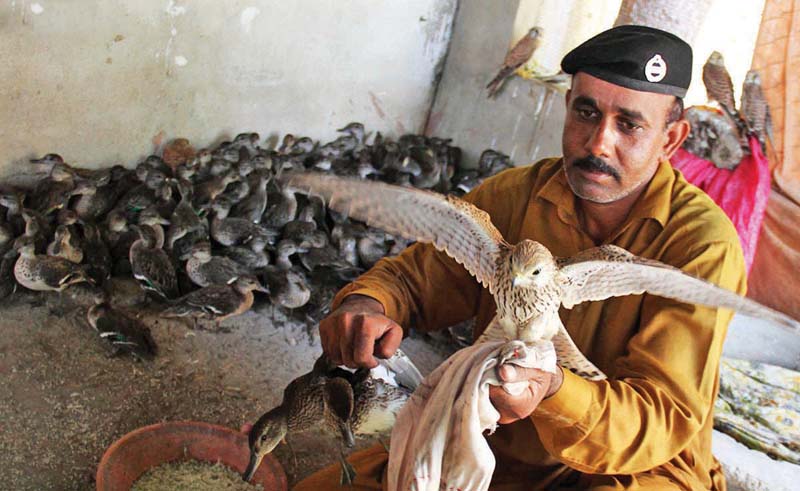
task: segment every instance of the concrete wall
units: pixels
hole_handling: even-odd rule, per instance
[[[288,132],[329,139],[337,128],[353,120],[363,121],[369,129],[395,134],[422,130],[432,101],[435,73],[446,52],[457,0],[267,0],[229,1],[203,0],[73,1],[69,2],[13,0],[0,3],[0,177],[13,173],[17,164],[32,156],[55,152],[80,165],[135,164],[136,160],[171,138],[183,135],[201,147],[245,130],[258,131],[263,137]]]
[[[520,39],[532,26],[541,26],[544,30],[543,42],[527,65],[538,73],[549,74],[559,72],[561,60],[566,53],[588,39],[612,26],[619,12],[621,0],[520,0],[513,28],[513,39]]]
[[[496,74],[513,39],[512,32],[518,8],[519,1],[494,2],[491,9],[479,0],[461,0],[453,31],[451,46],[426,131],[430,135],[434,135],[453,138],[455,144],[462,147],[465,167],[474,167],[482,150],[492,148],[510,155],[519,166],[543,157],[561,155],[561,136],[564,114],[564,100],[561,94],[538,83],[515,78],[509,80],[494,100],[486,99],[485,86]]]

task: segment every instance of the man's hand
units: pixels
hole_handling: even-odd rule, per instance
[[[552,395],[559,389],[563,381],[563,374],[559,366],[554,374],[533,368],[525,368],[506,363],[497,370],[501,381],[508,382],[529,381],[529,386],[521,393],[517,395],[508,394],[501,386],[490,386],[489,391],[490,400],[500,414],[499,424],[507,424],[528,417],[538,406],[543,399]]]
[[[377,300],[361,295],[352,295],[347,297],[339,307],[320,322],[321,343],[325,353],[333,363],[353,368],[362,367],[373,368],[379,364],[374,357],[390,358],[398,348],[403,338],[402,328],[395,322],[385,316],[383,306]]]

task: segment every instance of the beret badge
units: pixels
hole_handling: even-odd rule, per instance
[[[667,73],[667,65],[659,53],[650,58],[645,65],[644,71],[647,81],[655,83],[659,82],[665,78]]]

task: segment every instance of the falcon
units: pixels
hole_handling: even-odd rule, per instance
[[[770,109],[763,92],[760,75],[757,70],[751,70],[747,72],[743,85],[740,103],[740,108],[742,115],[748,126],[749,130],[755,133],[763,144],[767,139],[771,139],[772,133],[772,125]]]
[[[488,90],[488,98],[492,98],[502,86],[506,78],[512,75],[515,71],[529,60],[539,45],[543,31],[541,27],[532,27],[523,38],[519,40],[513,48],[507,52],[503,64],[498,73],[489,83],[486,87]]]
[[[648,293],[682,301],[714,307],[724,307],[773,321],[794,332],[800,332],[800,323],[781,313],[661,262],[639,257],[617,246],[606,245],[588,249],[568,258],[554,257],[542,243],[527,239],[515,244],[508,243],[492,223],[488,213],[457,197],[377,182],[346,179],[311,173],[298,173],[285,177],[287,186],[298,192],[316,195],[325,200],[330,208],[392,234],[431,244],[460,264],[494,296],[498,312],[477,342],[493,340],[519,340],[530,343],[549,339],[555,346],[559,364],[585,378],[597,380],[606,378],[577,348],[560,320],[558,313],[560,305],[570,308],[579,303],[626,295]]]
[[[710,101],[716,101],[728,115],[735,119],[736,110],[732,80],[725,66],[722,54],[717,51],[713,51],[704,65],[702,73],[702,79],[707,92],[707,96]]]

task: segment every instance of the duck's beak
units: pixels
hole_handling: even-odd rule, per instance
[[[247,467],[242,475],[244,481],[248,482],[251,480],[259,466],[263,457],[263,456],[255,452],[251,452],[250,459]]]
[[[351,448],[355,446],[355,438],[351,427],[349,423],[345,423],[341,425],[341,431],[343,439],[347,447]]]

